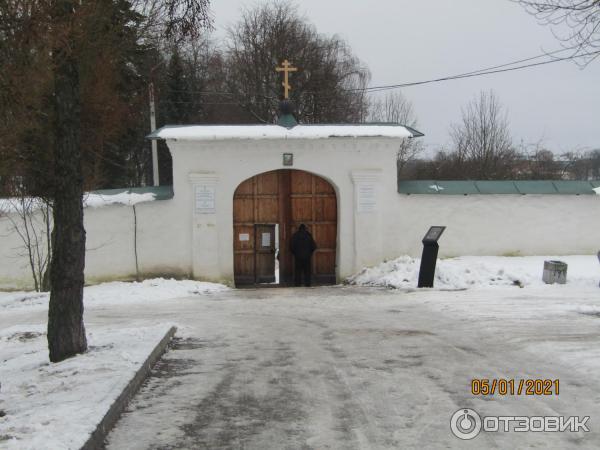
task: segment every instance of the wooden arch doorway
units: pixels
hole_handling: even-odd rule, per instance
[[[267,283],[286,285],[293,284],[294,262],[289,248],[290,238],[302,222],[306,225],[315,239],[317,247],[312,259],[312,280],[314,284],[336,284],[337,212],[337,199],[335,190],[329,182],[314,174],[299,170],[281,169],[260,174],[246,180],[235,189],[233,204],[234,260],[234,279],[237,286]]]

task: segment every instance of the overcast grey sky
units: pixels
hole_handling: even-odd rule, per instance
[[[321,33],[339,35],[349,43],[358,57],[369,67],[372,75],[371,86],[416,81],[467,72],[537,55],[561,47],[549,28],[540,25],[518,5],[506,0],[305,0],[295,3]],[[459,121],[461,108],[482,90],[493,89],[507,110],[515,143],[533,143],[542,139],[545,145],[556,153],[577,149],[600,148],[600,58],[583,70],[571,62],[562,62],[506,73],[406,88],[401,91],[414,105],[425,142],[431,150],[449,143],[449,130],[451,123]],[[241,7],[259,4],[263,1],[227,0],[212,0],[212,7],[216,25],[215,37],[223,36],[225,27],[237,22]]]

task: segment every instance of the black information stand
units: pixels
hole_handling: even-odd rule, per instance
[[[437,242],[444,231],[446,227],[444,226],[431,226],[422,241],[424,246],[422,256],[419,274],[418,283],[419,288],[427,287],[432,288],[434,285],[434,280],[437,257],[439,246]]]

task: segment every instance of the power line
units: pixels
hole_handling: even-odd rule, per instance
[[[543,53],[538,55],[506,63],[499,65],[488,67],[481,69],[469,72],[464,73],[463,75],[473,74],[485,71],[493,70],[518,64],[530,61],[544,57],[554,55],[566,51],[575,49],[577,47],[569,47],[555,50],[550,52]]]
[[[506,67],[519,63],[517,62],[496,66],[497,69],[489,68],[493,70],[486,69],[433,79],[407,83],[403,83],[362,88],[349,89],[350,91],[377,92],[405,87],[409,87],[458,79],[475,77],[518,70],[559,62],[565,61],[587,56],[600,55],[600,51],[585,53],[562,58],[555,58],[550,60],[513,67]],[[532,57],[527,60],[537,59],[537,57]]]
[[[421,81],[367,87],[363,88],[342,88],[341,91],[354,92],[362,92],[371,93],[435,83],[459,79],[477,77],[525,69],[559,62],[572,60],[583,57],[590,56],[596,56],[600,54],[600,50],[582,54],[575,54],[567,57],[555,58],[543,61],[515,66],[515,65],[564,52],[565,51],[572,50],[576,47],[569,47],[518,60],[473,71]],[[215,95],[232,96],[237,94],[232,92],[216,91],[189,91],[173,90],[173,92],[202,95]],[[305,91],[306,94],[318,95],[322,93],[315,91]],[[273,99],[276,98],[258,94],[256,96]],[[220,103],[216,102],[212,104],[231,104],[229,103]]]

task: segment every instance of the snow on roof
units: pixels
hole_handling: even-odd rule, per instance
[[[298,125],[290,129],[277,125],[201,125],[179,126],[164,126],[147,137],[154,139],[188,140],[195,141],[241,139],[320,139],[336,137],[350,137],[354,138],[365,137],[406,138],[419,137],[424,135],[412,128],[396,124],[368,124],[342,125]]]

